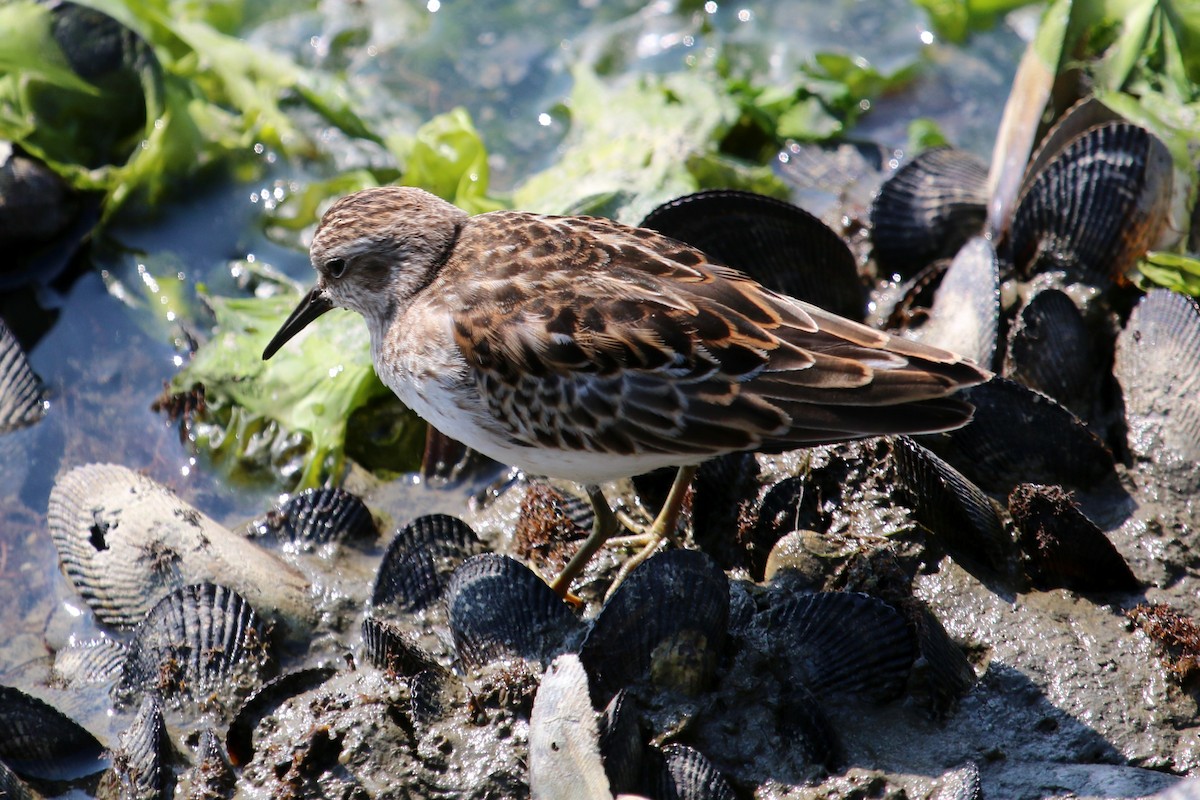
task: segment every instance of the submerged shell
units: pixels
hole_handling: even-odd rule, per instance
[[[453,574],[446,592],[446,602],[450,628],[456,651],[466,665],[477,668],[495,660],[514,657],[545,663],[563,651],[567,640],[578,631],[579,625],[571,610],[549,586],[526,566],[504,555],[485,553],[468,559]]]
[[[662,800],[735,800],[735,795],[727,780],[701,752],[684,744],[673,743],[663,747],[661,755],[661,767],[657,780],[652,783],[655,789],[653,796]]]
[[[1010,331],[1006,356],[1005,375],[1056,400],[1081,417],[1089,414],[1091,402],[1090,391],[1095,381],[1096,361],[1086,323],[1080,310],[1066,294],[1055,289],[1047,289],[1039,292],[1023,306]]]
[[[45,415],[46,405],[43,387],[29,364],[28,360],[15,336],[5,323],[0,318],[0,434],[34,424]]]
[[[89,732],[50,705],[15,688],[0,685],[0,759],[19,775],[25,778],[52,780],[69,780],[99,772],[107,766],[104,747]]]
[[[916,642],[903,616],[884,601],[864,594],[843,592],[822,592],[798,595],[787,593],[775,599],[755,620],[783,672],[821,698],[828,693],[845,693],[881,702],[894,698],[902,692],[917,654]]]
[[[914,437],[986,490],[1006,493],[1019,482],[1061,484],[1077,488],[1090,488],[1115,477],[1115,464],[1110,450],[1081,420],[1057,402],[1009,379],[996,377],[986,383],[964,390],[959,396],[976,406],[972,423],[952,432]]]
[[[399,625],[390,621],[368,616],[363,620],[362,629],[363,651],[367,660],[376,667],[396,675],[409,676],[428,670],[441,670],[440,666],[432,656],[421,649],[412,635],[405,633]]]
[[[173,796],[174,775],[170,767],[171,746],[160,704],[154,694],[147,694],[130,726],[119,738],[119,744],[113,759],[113,767],[102,779],[97,796],[103,800],[156,800]]]
[[[372,607],[390,606],[407,613],[424,610],[440,600],[449,582],[451,573],[465,560],[484,551],[484,547],[472,529],[461,520],[447,515],[437,514],[418,517],[399,530],[389,544],[378,571],[372,596]]]
[[[1009,241],[1012,262],[1022,276],[1028,277],[1050,270],[1064,270],[1070,278],[1103,287],[1122,278],[1136,260],[1157,240],[1167,220],[1172,191],[1173,169],[1170,153],[1158,138],[1141,127],[1125,122],[1112,122],[1093,127],[1067,144],[1028,184],[1017,206]]]
[[[985,565],[996,573],[1005,574],[1012,569],[1015,552],[1012,540],[1005,530],[992,501],[972,482],[936,455],[908,437],[896,437],[893,444],[893,458],[897,471],[898,485],[913,508],[915,517],[934,539],[937,545],[966,567]]]
[[[123,677],[116,691],[118,699],[127,700],[146,691],[156,691],[167,701],[207,698],[210,692],[229,699],[238,683],[260,683],[271,662],[265,626],[246,600],[230,589],[209,583],[182,587],[163,598],[135,631]]]
[[[535,800],[610,800],[613,795],[601,756],[597,716],[591,704],[587,676],[577,655],[564,653],[554,660],[546,670],[534,701],[529,728],[529,780],[531,797]]]
[[[241,705],[229,727],[226,737],[227,750],[234,766],[245,766],[254,756],[253,734],[259,723],[290,698],[303,694],[323,684],[336,674],[338,670],[328,667],[319,667],[298,670],[276,677],[261,687]]]
[[[1200,306],[1195,299],[1164,289],[1155,289],[1142,298],[1117,341],[1114,371],[1123,391],[1131,451],[1141,459],[1193,464],[1200,460]]]
[[[53,672],[56,679],[68,685],[104,684],[116,681],[122,673],[127,657],[127,648],[122,644],[110,638],[97,638],[69,645],[55,654]]]
[[[998,260],[992,242],[982,237],[975,237],[966,243],[954,258],[937,288],[928,321],[918,329],[916,338],[925,343],[944,348],[969,358],[989,369],[995,357],[1000,321],[1000,285]]]
[[[691,245],[726,264],[742,271],[769,288],[790,296],[803,298],[835,313],[857,320],[863,320],[865,299],[853,255],[842,239],[821,221],[802,209],[784,201],[748,192],[731,190],[711,190],[681,197],[664,204],[650,213],[641,224]]]
[[[201,736],[194,766],[183,778],[181,782],[182,791],[179,795],[182,800],[230,800],[234,795],[237,779],[226,754],[224,746],[216,732],[210,728],[206,728]]]
[[[290,497],[264,518],[251,526],[251,534],[276,541],[292,543],[306,549],[349,539],[373,540],[379,534],[370,512],[359,497],[343,489],[326,487],[309,489]]]
[[[871,210],[873,255],[880,268],[888,273],[912,274],[938,258],[953,256],[967,240],[983,227],[986,214],[987,166],[970,152],[948,148],[934,148],[923,152],[901,167],[882,185]]]
[[[311,626],[314,615],[307,581],[299,572],[269,552],[209,519],[159,483],[119,465],[92,464],[73,469],[57,481],[49,497],[48,522],[63,569],[102,623],[125,629],[139,624],[161,598],[182,586],[210,581],[230,587],[292,631]]]
[[[1125,560],[1101,530],[1084,515],[1071,496],[1060,487],[1022,484],[1014,489],[1009,498],[1009,511],[1020,533],[1019,541],[1024,551],[1029,557],[1036,584],[1042,589],[1062,587],[1078,591],[1137,591],[1142,587]]]
[[[710,684],[729,629],[729,584],[722,570],[703,552],[677,549],[656,555],[632,571],[599,613],[581,648],[580,657],[588,671],[597,700],[606,701],[620,689],[646,679],[659,689],[671,689],[693,694]]]

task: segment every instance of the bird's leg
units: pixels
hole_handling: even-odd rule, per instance
[[[593,528],[591,533],[551,585],[552,589],[562,597],[566,597],[571,583],[583,569],[595,553],[622,527],[598,486],[587,486],[586,490],[592,504],[594,517]]]
[[[606,593],[605,602],[611,597],[630,572],[651,556],[657,550],[663,539],[673,536],[676,530],[684,498],[698,467],[693,465],[679,468],[666,500],[655,520],[646,532],[651,539],[640,552],[627,560],[621,567],[616,577]]]

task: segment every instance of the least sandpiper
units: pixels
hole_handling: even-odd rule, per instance
[[[606,219],[501,211],[472,216],[427,192],[415,188],[381,187],[342,197],[323,215],[310,250],[318,281],[264,350],[264,360],[309,323],[334,306],[357,310],[368,322],[375,371],[403,402],[439,430],[496,460],[536,473],[586,485],[597,515],[594,531],[552,586],[562,595],[593,553],[620,528],[598,484],[668,466],[680,467],[674,486],[650,533],[657,537],[674,532],[682,499],[697,464],[729,451],[778,451],[878,435],[945,431],[970,421],[972,406],[950,394],[988,379],[989,373],[949,351],[880,332],[773,291],[678,240]]]

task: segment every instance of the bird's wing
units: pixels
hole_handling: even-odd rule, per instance
[[[969,420],[971,407],[946,395],[987,378],[984,372],[947,351],[893,337],[768,290],[741,273],[711,260],[691,247],[656,233],[594,218],[558,218],[503,212],[474,218],[456,250],[474,254],[470,261],[448,263],[447,270],[474,270],[471,288],[455,297],[454,334],[487,407],[517,441],[549,447],[617,453],[670,452],[704,454],[754,448],[780,448],[886,433],[943,430]]]

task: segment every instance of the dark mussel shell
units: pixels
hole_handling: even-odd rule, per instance
[[[1123,392],[1130,448],[1137,457],[1157,462],[1180,462],[1193,465],[1200,460],[1200,306],[1195,299],[1164,289],[1155,289],[1142,298],[1131,314],[1125,328],[1117,340],[1114,371]]]
[[[984,384],[964,390],[958,395],[975,406],[974,420],[969,424],[952,432],[913,437],[935,452],[985,490],[1006,493],[1019,482],[1057,484],[1086,489],[1115,478],[1115,464],[1110,450],[1082,421],[1059,403],[1012,380],[996,377]]]
[[[433,657],[422,649],[416,642],[413,636],[404,632],[400,626],[393,622],[369,616],[363,620],[362,629],[363,651],[367,660],[377,668],[399,676],[411,676],[426,670],[444,671]]]
[[[25,778],[55,781],[70,780],[99,772],[107,766],[104,747],[89,732],[50,705],[15,688],[0,685],[0,759],[19,775]]]
[[[250,534],[280,542],[290,543],[309,549],[330,543],[356,539],[372,540],[377,537],[378,531],[370,512],[359,497],[340,488],[325,487],[309,489],[290,497],[265,517],[251,526]]]
[[[673,689],[694,695],[711,682],[726,639],[729,615],[729,583],[724,573],[709,556],[698,551],[676,550],[658,554],[633,570],[601,610],[581,647],[580,658],[589,673],[595,698],[606,702],[618,691],[646,679],[659,689]]]
[[[230,800],[234,795],[237,779],[225,751],[225,747],[217,733],[212,728],[206,728],[201,736],[193,768],[185,776],[182,782],[184,789],[180,795],[183,800]]]
[[[913,510],[915,518],[929,533],[938,546],[966,567],[985,566],[997,574],[1007,574],[1014,565],[1015,549],[1010,535],[1006,532],[993,503],[976,485],[936,455],[908,437],[896,437],[893,441],[892,455],[896,468],[898,486]]]
[[[1097,357],[1084,317],[1073,301],[1064,293],[1055,289],[1046,289],[1037,293],[1021,309],[1009,334],[1004,371],[1006,376],[1056,400],[1075,414],[1085,419],[1090,415],[1097,369]]]
[[[1157,240],[1166,222],[1172,189],[1173,165],[1169,152],[1159,139],[1141,127],[1125,122],[1112,122],[1095,126],[1071,141],[1030,180],[1018,203],[1009,240],[1010,259],[1021,276],[1030,277],[1044,272],[1062,270],[1071,278],[1104,288],[1122,278],[1135,261]]]
[[[499,659],[520,658],[545,664],[564,650],[569,639],[578,633],[579,623],[567,605],[544,581],[523,564],[509,557],[493,553],[485,553],[468,559],[453,573],[446,591],[446,603],[452,637],[458,657],[469,667],[477,668]]]
[[[783,673],[821,697],[829,693],[847,694],[881,702],[892,699],[903,691],[917,654],[916,642],[904,617],[887,603],[865,594],[844,592],[820,592],[798,595],[787,593],[773,599],[769,607],[759,614],[755,622]]]
[[[102,778],[97,794],[99,798],[143,800],[155,800],[172,797],[175,777],[170,765],[172,757],[171,745],[160,704],[153,693],[148,693],[143,700],[138,712],[130,726],[119,738],[119,745],[114,755],[112,769]]]
[[[696,551],[672,551],[656,555],[634,570],[600,611],[580,650],[580,659],[587,668],[595,697],[606,701],[623,688],[647,679],[655,686],[695,694],[711,682],[725,641],[730,617],[730,586],[724,572],[708,556]]]
[[[960,647],[952,640],[942,624],[928,608],[921,605],[915,616],[919,657],[914,667],[914,688],[927,694],[928,706],[937,718],[944,718],[975,683],[977,678],[974,668]]]
[[[982,229],[986,215],[987,165],[970,152],[949,148],[934,148],[923,152],[901,167],[882,185],[871,209],[873,256],[882,271],[909,276],[936,259],[953,256],[967,240]]]
[[[1019,543],[1030,560],[1030,570],[1038,588],[1063,587],[1077,591],[1139,591],[1141,585],[1124,559],[1101,530],[1081,512],[1070,494],[1058,486],[1020,484],[1009,496],[1009,511],[1019,532]]]
[[[969,358],[989,369],[995,358],[1000,322],[1000,289],[999,266],[994,247],[988,239],[980,236],[967,241],[954,258],[937,288],[927,322],[917,330],[916,336],[922,342],[947,349]]]
[[[372,595],[372,606],[377,609],[386,605],[408,613],[424,610],[440,600],[455,569],[469,557],[482,553],[485,548],[471,528],[461,520],[447,515],[437,514],[418,517],[398,531],[388,546],[380,565]]]
[[[648,783],[652,796],[661,800],[733,800],[736,796],[728,781],[700,751],[680,743],[671,743],[663,748],[659,758],[651,761],[657,761],[657,777],[651,777]]]
[[[529,778],[532,797],[577,798],[588,800],[613,797],[601,755],[597,716],[591,704],[587,676],[577,656],[565,654],[553,660],[544,674],[533,705],[529,728]]]
[[[34,424],[45,415],[46,405],[43,387],[29,364],[28,360],[15,336],[4,322],[0,319],[0,434]]]
[[[636,792],[639,782],[643,763],[644,745],[634,701],[627,691],[621,690],[615,694],[599,717],[599,748],[613,794]]]
[[[753,193],[731,190],[711,190],[681,197],[659,206],[642,221],[642,227],[651,228],[700,249],[710,256],[749,275],[760,283],[778,292],[800,298],[843,316],[861,321],[864,315],[865,295],[859,280],[854,257],[842,239],[817,218],[790,203]]]
[[[229,727],[226,737],[226,748],[234,766],[245,766],[254,756],[253,734],[259,723],[291,698],[305,693],[322,685],[337,673],[336,669],[329,667],[315,667],[290,672],[277,677],[263,685],[241,705]]]
[[[259,683],[272,663],[265,626],[248,602],[232,590],[210,583],[185,586],[164,597],[135,631],[122,679],[116,690],[118,700],[126,701],[147,691],[157,691],[168,703],[184,699],[200,700],[213,693],[227,699],[242,682]]]

